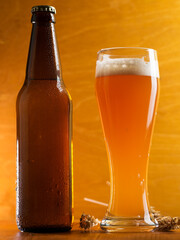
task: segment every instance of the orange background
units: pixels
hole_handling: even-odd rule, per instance
[[[155,48],[158,52],[161,80],[161,94],[150,157],[149,176],[149,192],[150,204],[165,214],[180,216],[180,93],[180,1],[162,0],[84,0],[39,1],[7,0],[1,2],[0,47],[0,168],[0,221],[15,222],[15,190],[16,168],[16,129],[15,106],[16,96],[24,80],[27,56],[31,30],[30,20],[31,16],[30,12],[32,5],[47,4],[55,6],[57,10],[56,21],[56,29],[60,52],[64,82],[72,95],[74,110],[74,179],[75,201],[75,217],[78,218],[82,212],[90,213],[101,219],[104,215],[106,207],[84,201],[84,197],[107,203],[109,196],[109,187],[106,183],[109,179],[107,159],[95,95],[94,84],[96,53],[99,49],[106,47],[125,46],[135,46]]]

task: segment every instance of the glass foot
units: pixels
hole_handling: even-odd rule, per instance
[[[101,228],[102,229],[108,232],[150,232],[154,229],[156,225],[152,222],[149,224],[146,223],[143,218],[126,218],[114,217],[116,218],[110,217],[105,217],[101,222],[100,224]]]

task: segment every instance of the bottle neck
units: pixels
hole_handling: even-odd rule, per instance
[[[60,63],[59,59],[58,48],[56,39],[54,22],[52,21],[44,21],[45,16],[38,16],[34,15],[33,17],[32,15],[32,24],[33,24],[30,44],[27,64],[26,71],[26,79],[29,80],[60,80],[61,78],[61,74]]]

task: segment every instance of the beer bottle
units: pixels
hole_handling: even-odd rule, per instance
[[[32,30],[26,72],[26,76],[24,84],[17,97],[17,207],[16,211],[18,228],[22,231],[39,232],[67,231],[71,229],[72,217],[72,144],[71,128],[72,115],[71,98],[63,83],[59,58],[58,53],[58,49],[55,32],[55,8],[50,6],[36,6],[32,8]]]

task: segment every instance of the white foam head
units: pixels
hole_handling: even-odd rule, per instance
[[[110,58],[106,58],[101,61],[97,59],[96,66],[96,77],[106,76],[115,75],[142,75],[146,76],[159,77],[159,73],[158,62],[154,59],[149,62],[147,62],[142,58],[113,58],[115,59]]]

